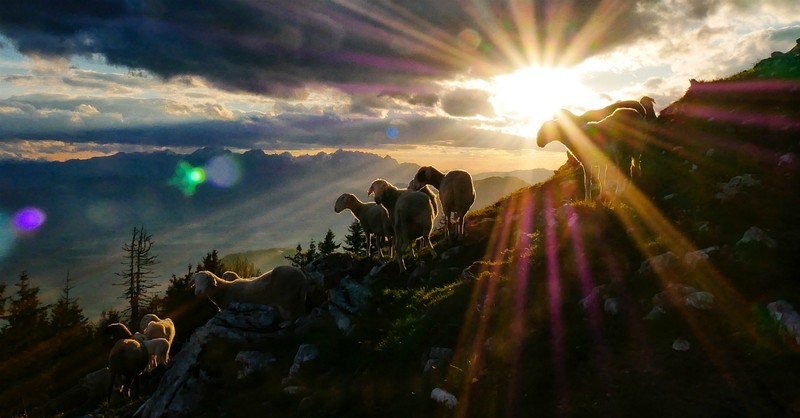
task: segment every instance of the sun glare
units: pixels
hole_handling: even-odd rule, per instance
[[[578,75],[574,70],[561,68],[541,67],[527,67],[508,74],[496,76],[492,81],[491,89],[493,93],[490,99],[496,113],[500,116],[520,120],[525,136],[534,137],[541,123],[552,118],[555,112],[561,107],[591,108],[601,104],[599,95],[583,85],[579,80]]]

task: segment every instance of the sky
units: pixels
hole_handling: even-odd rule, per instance
[[[544,0],[322,0],[264,1],[248,0],[168,1],[148,0],[13,1],[0,11],[0,158],[62,160],[136,151],[171,150],[185,153],[204,146],[223,146],[235,151],[254,149],[302,154],[341,149],[367,151],[445,170],[462,167],[476,173],[559,167],[566,160],[563,147],[538,148],[533,140],[540,124],[562,106],[577,112],[647,95],[655,99],[658,111],[684,94],[690,79],[713,80],[749,68],[775,51],[789,51],[800,37],[800,3],[796,0],[582,0],[566,1]]]

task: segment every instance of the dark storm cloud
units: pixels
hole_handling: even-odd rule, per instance
[[[601,0],[537,0],[522,8],[518,2],[499,1],[475,2],[467,0],[401,0],[394,2],[351,1],[279,0],[258,2],[234,0],[179,1],[137,0],[122,1],[102,0],[66,1],[28,0],[4,5],[0,18],[0,30],[22,53],[64,57],[73,55],[102,54],[110,64],[146,70],[164,78],[199,74],[220,88],[280,96],[293,95],[293,91],[310,83],[329,83],[345,90],[371,88],[375,94],[391,86],[402,86],[470,72],[478,76],[519,66],[518,60],[530,41],[564,51],[586,27],[604,23],[589,42],[579,43],[570,60],[577,61],[654,30],[650,17],[636,2],[614,2],[613,16]],[[458,37],[466,28],[478,35],[471,44]],[[418,102],[429,106],[433,97],[420,97]]]

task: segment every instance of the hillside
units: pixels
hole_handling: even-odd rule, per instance
[[[436,236],[438,258],[425,252],[410,274],[399,274],[397,266],[340,253],[319,258],[305,267],[315,285],[309,314],[293,325],[281,324],[269,308],[241,306],[217,314],[190,337],[144,398],[129,406],[96,407],[105,416],[128,416],[141,407],[142,416],[451,417],[535,416],[696,417],[790,417],[800,415],[800,391],[794,379],[800,372],[800,288],[797,284],[800,244],[800,161],[800,57],[775,57],[760,62],[747,76],[694,84],[684,97],[660,115],[643,150],[644,176],[618,198],[590,203],[578,202],[583,190],[579,169],[571,160],[545,182],[521,189],[468,217],[469,237],[462,243],[449,245]],[[773,75],[774,66],[793,69]]]

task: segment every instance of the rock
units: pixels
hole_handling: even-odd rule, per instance
[[[431,393],[431,399],[437,402],[446,406],[451,409],[456,406],[457,406],[458,402],[457,398],[453,395],[445,390],[440,388],[434,388]]]
[[[334,305],[329,305],[329,311],[335,322],[337,327],[346,335],[350,334],[353,328],[352,320],[346,313]]]
[[[780,300],[769,303],[767,306],[769,312],[772,317],[779,325],[782,332],[786,333],[789,337],[793,339],[796,344],[800,344],[800,317],[791,304],[783,300]]]
[[[691,346],[690,342],[685,339],[681,338],[679,338],[674,341],[672,345],[672,349],[676,351],[684,351],[682,352],[688,351],[691,347]]]
[[[646,320],[650,321],[658,319],[662,317],[666,314],[666,312],[661,306],[657,305],[651,309],[651,310],[644,318],[644,320]]]
[[[589,294],[579,301],[579,304],[583,310],[587,310],[593,306],[597,306],[602,299],[602,294],[607,286],[601,285],[593,288]]]
[[[294,362],[289,370],[289,378],[292,379],[296,378],[301,372],[306,364],[315,360],[319,357],[319,351],[316,345],[310,344],[301,344],[294,358]]]
[[[261,373],[269,371],[278,360],[271,353],[256,351],[242,351],[237,354],[235,360],[239,368],[237,376],[238,379],[243,379],[257,373]]]
[[[719,187],[720,191],[713,196],[722,202],[725,202],[744,192],[744,190],[761,184],[759,180],[755,179],[751,174],[743,174],[745,175],[732,177],[727,183],[718,183],[717,186]]]
[[[619,301],[617,298],[609,298],[605,300],[604,304],[604,308],[605,312],[611,315],[616,315],[618,314],[620,310],[620,306]]]
[[[447,364],[452,357],[453,353],[453,350],[449,348],[437,347],[432,347],[429,351],[427,360],[424,365],[423,372],[428,372],[436,368],[440,368]]]
[[[719,247],[713,246],[705,249],[689,252],[684,255],[684,262],[689,266],[693,268],[697,267],[697,265],[701,263],[709,260],[710,254],[719,250]]]
[[[687,305],[696,309],[703,310],[709,310],[712,308],[714,301],[714,297],[712,293],[701,291],[697,291],[689,294],[684,297],[684,300]]]
[[[369,288],[349,278],[345,277],[341,281],[338,287],[330,290],[329,297],[330,304],[334,305],[343,311],[352,314],[356,314],[362,311],[372,299],[372,293]]]
[[[675,267],[678,259],[672,251],[655,256],[651,257],[644,261],[639,268],[638,273],[643,274],[655,274],[662,277],[664,273]]]
[[[279,330],[274,310],[271,306],[233,303],[226,309],[217,314],[203,326],[197,329],[178,354],[172,358],[167,369],[160,382],[158,387],[142,407],[142,417],[185,417],[195,415],[197,407],[210,391],[213,380],[206,371],[201,368],[200,356],[205,346],[212,342],[225,341],[245,345],[264,344],[284,332]]]
[[[777,242],[766,234],[764,231],[757,227],[753,226],[746,231],[743,236],[736,244],[737,247],[741,247],[750,244],[762,244],[768,248],[773,249],[777,247]]]
[[[441,258],[442,261],[448,261],[456,258],[459,257],[462,251],[462,247],[460,246],[456,246],[458,247],[454,247],[450,248],[442,253]]]

